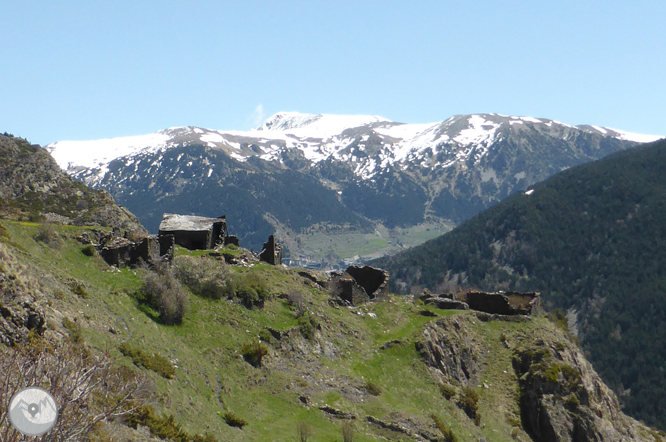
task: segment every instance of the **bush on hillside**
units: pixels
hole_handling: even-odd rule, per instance
[[[165,324],[180,324],[189,307],[189,300],[188,295],[176,278],[167,264],[161,264],[155,267],[155,271],[148,271],[144,276],[144,284],[142,290],[143,298],[139,300],[148,304],[158,311],[160,321]]]
[[[350,422],[344,422],[341,426],[343,437],[343,442],[353,442],[354,436],[354,428],[352,423]]]
[[[316,318],[308,312],[297,318],[299,328],[303,337],[309,340],[314,339],[316,328],[318,324]]]
[[[262,361],[264,356],[268,354],[268,349],[257,340],[256,340],[251,343],[243,345],[241,349],[241,353],[246,361],[251,365],[258,368],[262,366]]]
[[[237,300],[248,308],[255,306],[262,306],[265,301],[269,299],[270,294],[267,282],[256,272],[250,271],[242,273],[237,272],[223,262],[206,257],[179,256],[175,258],[175,273],[180,281],[189,287],[193,293],[206,298],[215,299],[227,298]]]
[[[434,422],[436,427],[439,429],[443,436],[443,442],[457,442],[458,438],[457,437],[450,427],[448,427],[437,415],[433,414],[431,416]]]
[[[382,389],[376,384],[369,381],[367,381],[365,387],[366,393],[367,391],[370,395],[377,396],[378,396],[382,394]]]
[[[207,432],[203,435],[192,435],[188,433],[177,423],[172,415],[158,416],[152,407],[147,405],[142,405],[136,407],[126,420],[126,424],[130,427],[135,429],[140,425],[146,427],[150,430],[151,435],[156,436],[162,439],[180,442],[217,442],[217,438]]]
[[[235,414],[231,412],[228,412],[224,413],[223,418],[228,425],[234,427],[240,428],[241,429],[245,426],[247,425],[247,421],[235,415]]]
[[[96,252],[95,247],[91,244],[87,244],[81,248],[81,252],[85,255],[90,257],[94,256]]]
[[[159,374],[166,379],[172,379],[175,375],[175,368],[167,358],[157,353],[151,355],[138,348],[133,347],[127,343],[122,343],[119,347],[120,352],[125,356],[130,357],[135,365],[151,370]]]
[[[297,422],[297,431],[298,437],[299,442],[308,442],[311,436],[312,438],[313,432],[311,426],[306,422],[302,421],[298,421],[300,422]]]
[[[177,256],[174,260],[174,271],[176,276],[181,282],[189,287],[193,293],[205,298],[216,299],[220,299],[228,295],[228,291],[226,281],[230,276],[230,271],[224,262],[205,257]]]
[[[93,439],[99,435],[98,430],[101,423],[108,419],[117,419],[129,414],[140,397],[143,381],[134,370],[115,365],[108,355],[64,341],[60,342],[51,342],[33,332],[25,345],[10,347],[0,344],[0,371],[4,379],[0,384],[0,402],[6,406],[12,397],[19,389],[35,386],[47,386],[59,406],[57,423],[51,431],[40,440],[59,441],[80,441]],[[23,436],[4,426],[2,440],[9,441],[26,440]]]
[[[469,387],[464,387],[460,393],[460,397],[458,402],[458,406],[474,421],[476,425],[480,425],[480,415],[478,411],[478,407],[479,397],[477,392],[473,388]]]

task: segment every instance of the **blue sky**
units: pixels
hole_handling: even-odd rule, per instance
[[[372,114],[407,123],[439,122],[455,114],[491,112],[549,118],[572,124],[595,124],[643,134],[666,134],[666,34],[663,30],[666,14],[665,1],[444,1],[216,1],[21,1],[3,2],[0,25],[0,132],[7,131],[41,144],[62,140],[80,140],[144,134],[169,127],[191,125],[214,129],[249,129],[279,110],[308,113]]]

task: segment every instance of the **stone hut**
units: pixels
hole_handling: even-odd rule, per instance
[[[225,216],[214,218],[186,215],[170,214],[164,213],[162,222],[159,227],[159,236],[161,238],[172,234],[174,243],[191,250],[200,250],[211,249],[220,244],[224,244],[228,235],[226,218]]]

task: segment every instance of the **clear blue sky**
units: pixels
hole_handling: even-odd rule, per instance
[[[5,1],[0,8],[0,132],[7,131],[41,144],[62,140],[80,140],[144,134],[174,126],[192,125],[214,129],[249,129],[277,111],[379,115],[399,122],[418,123],[441,121],[455,114],[491,112],[549,118],[572,124],[593,124],[646,134],[666,134],[666,0],[551,1],[471,0],[449,1],[251,1]]]

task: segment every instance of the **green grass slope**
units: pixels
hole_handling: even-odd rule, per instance
[[[602,377],[619,395],[626,413],[666,429],[666,378],[663,367],[666,363],[666,247],[666,141],[662,141],[614,154],[595,162],[569,169],[535,186],[531,194],[516,194],[443,236],[394,257],[378,260],[376,264],[389,270],[393,276],[394,289],[408,290],[412,287],[421,286],[443,291],[472,287],[489,290],[510,289],[540,291],[548,306],[568,309],[571,322],[576,328],[593,364]]]
[[[231,299],[199,296],[186,291],[190,306],[179,325],[164,325],[154,310],[138,301],[147,269],[111,269],[97,256],[87,256],[75,238],[84,228],[54,225],[50,242],[40,240],[41,225],[0,220],[2,250],[35,274],[21,273],[18,278],[37,278],[43,297],[37,300],[46,312],[46,336],[68,336],[94,349],[104,349],[119,363],[146,374],[151,381],[153,393],[151,403],[160,417],[170,415],[188,434],[209,434],[221,441],[296,441],[298,422],[306,422],[314,432],[311,441],[342,441],[342,423],[351,422],[355,432],[354,442],[390,440],[399,441],[421,440],[494,441],[531,440],[521,425],[520,380],[512,366],[516,349],[543,339],[559,339],[563,348],[572,346],[562,331],[540,317],[526,322],[479,321],[473,312],[442,311],[414,303],[411,298],[392,296],[384,301],[349,309],[329,303],[330,295],[292,270],[260,264],[250,267],[230,267],[199,251],[191,260],[203,260],[221,267],[228,280],[261,282],[269,294],[262,307],[246,307]],[[424,340],[426,328],[432,330],[461,323],[466,335],[457,343],[474,365],[474,376],[467,381],[443,378],[441,373],[427,365],[416,343]],[[260,367],[251,366],[243,356],[243,346],[261,340],[267,351]],[[478,422],[461,408],[466,386],[479,398],[474,407]],[[243,429],[229,425],[225,416],[245,421]],[[444,380],[453,390],[447,400],[440,385]],[[0,267],[1,277],[13,272],[8,264]],[[355,419],[342,419],[334,413],[342,413]]]

